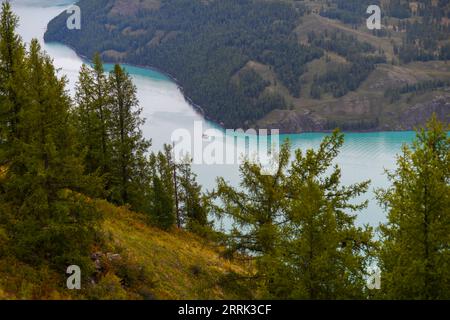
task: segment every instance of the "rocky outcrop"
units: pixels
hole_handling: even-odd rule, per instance
[[[291,133],[310,132],[321,131],[325,130],[326,121],[314,116],[309,112],[300,112],[288,110],[276,110],[272,115],[273,121],[266,121],[260,124],[260,126],[269,129],[276,129],[280,130],[280,133]]]
[[[397,130],[410,130],[423,124],[435,113],[438,119],[445,123],[450,123],[450,93],[440,95],[428,102],[415,104],[406,110],[401,116],[401,117],[395,126],[390,129]]]
[[[391,106],[388,108],[380,108],[381,112],[377,115],[371,112],[371,108],[376,105],[376,101],[369,102],[367,99],[360,100],[356,99],[347,99],[345,104],[331,104],[326,106],[325,115],[308,111],[278,110],[271,113],[269,118],[260,122],[258,126],[270,129],[279,129],[281,133],[292,133],[311,132],[330,131],[339,126],[343,131],[395,131],[414,130],[418,127],[423,126],[435,113],[439,120],[446,124],[450,124],[450,90],[449,92],[441,93],[435,95],[427,101],[423,102],[412,102],[410,106],[405,107],[403,106],[401,111],[397,110],[393,111]],[[394,103],[392,107],[398,107]]]

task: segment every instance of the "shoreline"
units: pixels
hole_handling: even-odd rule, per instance
[[[115,64],[117,63],[123,66],[128,66],[147,70],[156,72],[161,74],[165,76],[172,82],[176,84],[177,88],[182,94],[185,100],[194,110],[196,112],[204,118],[209,121],[213,122],[217,125],[223,127],[221,124],[214,120],[209,118],[206,114],[203,108],[199,105],[193,102],[193,100],[185,94],[185,90],[179,80],[169,73],[163,70],[153,66],[149,66],[129,63],[123,62],[116,62],[105,60],[103,60],[104,64]],[[45,42],[45,40],[43,41],[47,44],[56,44],[65,46],[71,49],[82,61],[92,63],[92,59],[88,58],[87,56],[82,54],[77,51],[77,49],[70,45],[61,42],[53,41]]]
[[[211,122],[215,125],[225,130],[223,122],[215,120],[209,117],[201,106],[197,104],[188,96],[186,94],[183,86],[175,76],[157,67],[123,62],[116,62],[104,60],[104,64],[113,64],[117,63],[123,66],[129,66],[159,73],[166,77],[177,86],[177,88],[182,94],[185,100],[193,110],[207,121]],[[368,130],[340,131],[345,134],[352,133],[391,133],[396,132],[403,133],[416,131],[413,129],[406,129],[404,130]],[[70,45],[56,41],[43,41],[47,44],[56,44],[65,46],[69,48],[83,61],[92,63],[92,59],[90,59],[86,56],[78,52],[77,49]],[[321,130],[311,131],[291,132],[280,130],[280,135],[310,134],[315,133],[328,134],[333,132],[335,130]],[[255,129],[259,129],[257,126]]]

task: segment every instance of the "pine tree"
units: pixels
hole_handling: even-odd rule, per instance
[[[378,198],[388,211],[388,222],[380,226],[382,245],[379,255],[382,278],[382,289],[383,297],[394,299],[450,299],[450,139],[447,133],[449,127],[444,128],[434,115],[425,129],[421,129],[417,132],[417,136],[411,147],[404,145],[402,154],[397,158],[397,169],[387,174],[392,184],[390,188],[378,191]]]
[[[109,80],[109,84],[111,99],[110,129],[111,137],[111,171],[109,175],[111,183],[111,200],[116,203],[121,204],[130,204],[135,211],[144,210],[145,206],[145,200],[142,193],[146,186],[142,184],[148,183],[142,176],[147,166],[147,159],[145,154],[150,146],[150,142],[144,139],[142,135],[141,127],[145,121],[140,116],[142,109],[138,107],[138,101],[136,97],[136,89],[130,77],[119,65],[115,65],[114,70],[110,73]]]

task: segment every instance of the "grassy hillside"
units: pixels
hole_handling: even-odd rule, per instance
[[[308,33],[313,32],[318,34],[338,32],[354,37],[359,42],[368,43],[382,51],[387,59],[386,63],[378,64],[375,70],[354,90],[341,97],[335,97],[329,93],[323,94],[320,99],[313,98],[310,93],[314,78],[324,74],[338,64],[350,64],[348,60],[340,54],[326,50],[325,56],[307,64],[307,71],[301,77],[303,88],[299,98],[292,97],[278,82],[272,89],[281,92],[291,107],[290,110],[275,110],[257,122],[262,127],[280,127],[289,132],[314,131],[329,130],[337,126],[346,131],[363,130],[409,130],[424,123],[434,111],[442,121],[446,122],[450,121],[449,111],[450,91],[448,85],[450,78],[450,64],[446,61],[416,61],[403,64],[394,53],[394,46],[400,46],[405,37],[405,32],[395,32],[389,29],[401,21],[405,22],[409,19],[385,19],[383,28],[390,30],[389,36],[381,37],[377,36],[362,26],[355,27],[338,20],[326,18],[317,13],[322,7],[315,2],[304,1],[310,5],[312,13],[303,17],[295,32],[300,42],[308,44]],[[442,81],[448,84],[442,87],[404,94],[393,100],[385,95],[387,90],[420,83],[429,81]],[[254,69],[261,74],[259,70]]]
[[[66,276],[63,272],[59,274],[52,271],[46,266],[32,267],[11,259],[0,258],[0,299],[148,299],[231,299],[239,297],[250,297],[250,293],[239,286],[236,281],[227,281],[246,274],[248,269],[245,265],[227,260],[221,257],[221,248],[215,247],[195,235],[182,231],[173,230],[166,232],[150,226],[143,221],[143,217],[124,208],[118,208],[101,200],[96,204],[105,216],[102,229],[105,241],[93,250],[93,263],[98,265],[95,277],[83,280],[82,291],[71,291],[65,288]],[[2,230],[0,230],[0,243],[2,238]]]
[[[450,7],[447,1],[415,1],[418,7],[410,6],[408,1],[377,1],[335,0],[331,1],[247,0],[208,1],[160,0],[133,1],[105,0],[93,2],[81,0],[79,4],[84,14],[84,24],[81,30],[71,31],[64,27],[67,17],[64,13],[50,22],[45,37],[46,41],[58,41],[71,45],[80,53],[90,57],[98,50],[106,61],[125,62],[155,67],[173,75],[184,88],[184,92],[195,104],[200,105],[207,117],[227,127],[251,127],[278,128],[285,132],[324,131],[339,127],[344,130],[407,130],[423,124],[435,112],[443,122],[448,122],[450,72],[447,63],[450,58]],[[419,84],[424,81],[444,81],[447,85],[398,95],[394,99],[385,92],[389,89],[401,90],[404,85]],[[380,4],[383,13],[382,30],[372,32],[366,26],[368,4]]]

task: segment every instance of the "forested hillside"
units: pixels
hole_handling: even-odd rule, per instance
[[[186,96],[201,107],[207,117],[228,127],[254,126],[273,127],[290,132],[329,130],[339,127],[345,130],[371,130],[410,129],[423,123],[435,112],[441,120],[448,121],[448,110],[450,71],[445,61],[449,59],[450,44],[449,7],[448,1],[341,1],[281,1],[243,0],[212,1],[158,0],[134,1],[108,0],[92,1],[82,0],[78,3],[83,13],[83,24],[81,30],[68,30],[65,26],[68,15],[64,13],[50,22],[45,37],[46,41],[58,41],[70,45],[83,55],[91,58],[98,51],[106,61],[130,63],[155,67],[172,75],[183,86]],[[369,4],[379,4],[382,8],[383,18],[381,30],[369,31],[366,26],[366,10]],[[415,85],[424,81],[440,81],[442,85],[424,90],[400,93],[404,85]]]

